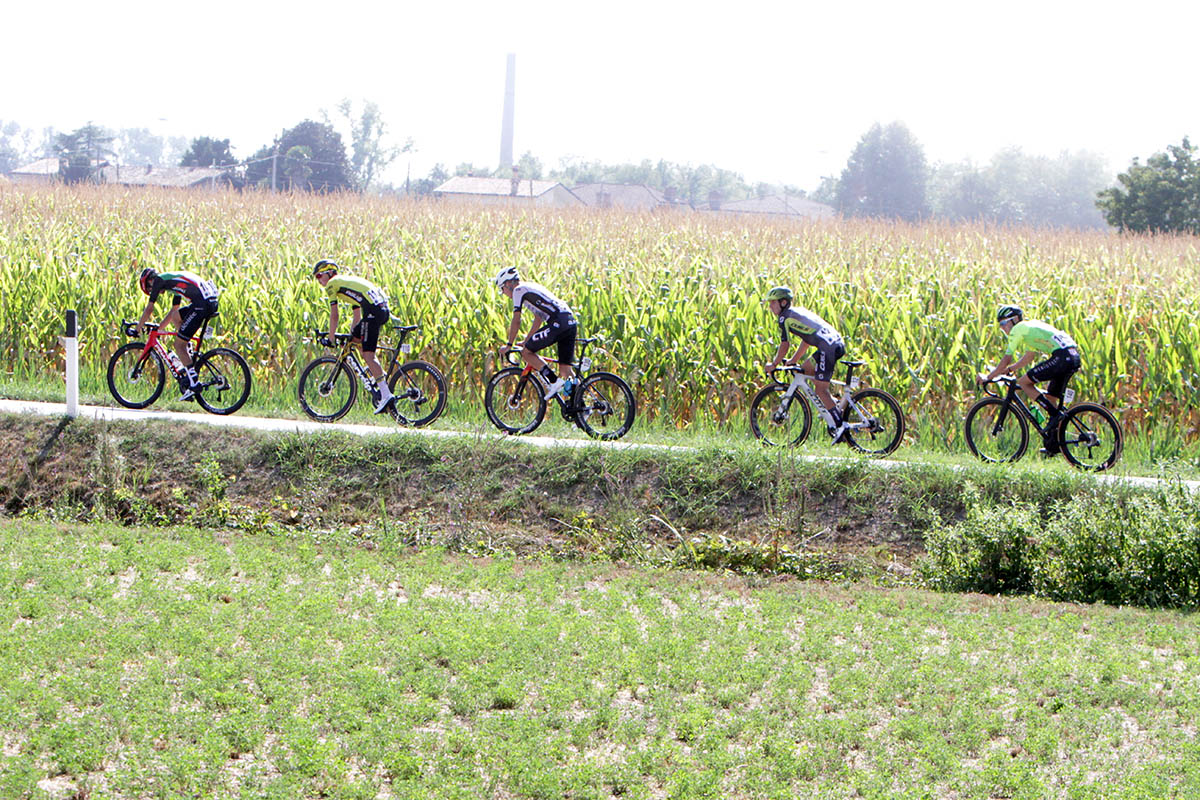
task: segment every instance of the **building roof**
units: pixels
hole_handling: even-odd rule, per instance
[[[801,197],[789,195],[774,195],[765,197],[726,202],[721,203],[719,210],[723,212],[765,214],[811,218],[830,218],[835,216],[835,210],[830,206]]]
[[[48,158],[43,158],[13,170],[8,174],[50,176],[58,174],[60,165],[58,157],[50,157]]]
[[[667,202],[662,192],[643,184],[600,183],[581,184],[573,187],[570,190],[588,206],[608,206],[642,208],[652,208]]]
[[[433,191],[438,194],[455,194],[489,196],[513,196],[512,180],[508,178],[493,178],[462,176],[456,176],[448,180]],[[518,182],[516,197],[537,197],[546,193],[561,185],[558,181],[522,179]]]
[[[228,170],[214,167],[154,167],[126,165],[120,167],[108,166],[102,168],[102,178],[104,182],[125,185],[174,187],[187,187],[220,179]]]

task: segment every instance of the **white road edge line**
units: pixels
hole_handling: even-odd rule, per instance
[[[463,438],[470,437],[519,442],[538,447],[599,447],[623,450],[648,450],[662,452],[696,452],[696,447],[626,442],[604,442],[587,439],[562,439],[532,436],[507,436],[503,434],[478,431],[445,430],[335,423],[319,423],[314,421],[243,416],[223,416],[197,413],[136,410],[113,406],[79,405],[79,416],[99,420],[131,420],[162,419],[224,427],[269,431],[309,433],[336,430],[361,436],[374,435],[416,435],[446,438]],[[1095,481],[1109,485],[1125,485],[1152,489],[1177,484],[1191,494],[1200,493],[1200,481],[1170,480],[1143,476],[1093,475]],[[66,403],[59,403],[0,399],[0,412],[61,416],[66,415]],[[894,469],[914,466],[912,462],[881,459],[863,459],[865,463],[884,469]],[[848,460],[834,456],[801,455],[800,459],[813,462],[836,462]],[[942,465],[958,472],[962,467],[949,463]]]

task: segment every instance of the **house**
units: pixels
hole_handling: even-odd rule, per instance
[[[467,176],[455,176],[434,189],[434,196],[441,198],[465,200],[486,204],[531,204],[544,207],[564,207],[581,206],[583,202],[560,182],[526,179],[491,178]]]
[[[168,167],[120,165],[116,166],[109,165],[101,168],[101,182],[129,186],[149,186],[179,188],[220,188],[230,186],[232,182],[229,176],[229,170],[225,168],[207,167]]]
[[[723,213],[756,214],[803,219],[833,219],[836,215],[835,210],[830,206],[801,197],[792,195],[775,195],[728,202],[720,202],[718,208],[713,210]]]
[[[115,166],[106,164],[99,169],[95,182],[132,186],[150,186],[184,188],[213,188],[232,185],[228,169],[197,167],[168,167],[119,165]],[[61,162],[56,156],[38,160],[8,173],[9,179],[16,184],[47,184],[61,180]]]
[[[60,163],[58,157],[50,157],[41,159],[18,168],[8,173],[8,178],[15,184],[47,184],[59,180]]]
[[[578,184],[570,189],[588,207],[605,208],[618,208],[632,210],[650,210],[670,204],[662,192],[643,184],[601,183]]]

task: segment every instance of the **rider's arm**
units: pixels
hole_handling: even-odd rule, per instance
[[[785,363],[788,366],[792,366],[802,360],[810,346],[807,342],[801,342],[794,356]]]
[[[775,356],[770,363],[766,365],[765,370],[766,372],[770,372],[775,369],[784,358],[790,348],[790,343],[786,341],[782,341],[777,349]]]
[[[330,316],[328,337],[331,342],[335,340],[336,336],[339,314],[338,305],[336,302],[332,302],[330,308]]]
[[[142,330],[152,315],[154,306],[154,299],[148,299],[148,300],[144,310],[139,320],[137,330],[137,336],[141,337]]]
[[[514,310],[511,322],[508,329],[506,337],[506,346],[511,348],[514,344],[519,331],[521,319],[521,309]]]
[[[1015,373],[1018,373],[1031,364],[1037,359],[1038,355],[1037,351],[1027,351],[1021,358],[1011,365],[1010,370]]]
[[[982,378],[982,382],[991,382],[1001,375],[1005,374],[1011,370],[1013,362],[1011,355],[1006,354],[992,371]]]

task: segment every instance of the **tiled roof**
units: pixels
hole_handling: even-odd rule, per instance
[[[436,188],[433,192],[441,194],[459,194],[501,196],[512,196],[512,180],[508,178],[493,178],[462,176],[455,176]],[[518,182],[517,197],[537,197],[553,189],[560,182],[554,181],[522,179]]]
[[[664,196],[660,191],[643,184],[592,183],[573,186],[570,190],[589,206],[601,206],[602,195],[607,195],[607,205],[620,207],[651,208],[666,202]]]
[[[10,174],[29,175],[42,175],[46,176],[59,174],[59,159],[54,157],[40,159],[11,171]]]
[[[776,195],[759,198],[753,198],[737,201],[723,202],[719,210],[724,212],[770,214],[811,218],[827,218],[835,216],[835,212],[832,207],[802,197],[786,195]]]
[[[218,168],[204,167],[151,167],[127,165],[119,167],[109,166],[102,169],[103,182],[125,185],[159,186],[170,187],[186,187],[220,178],[227,170]]]

